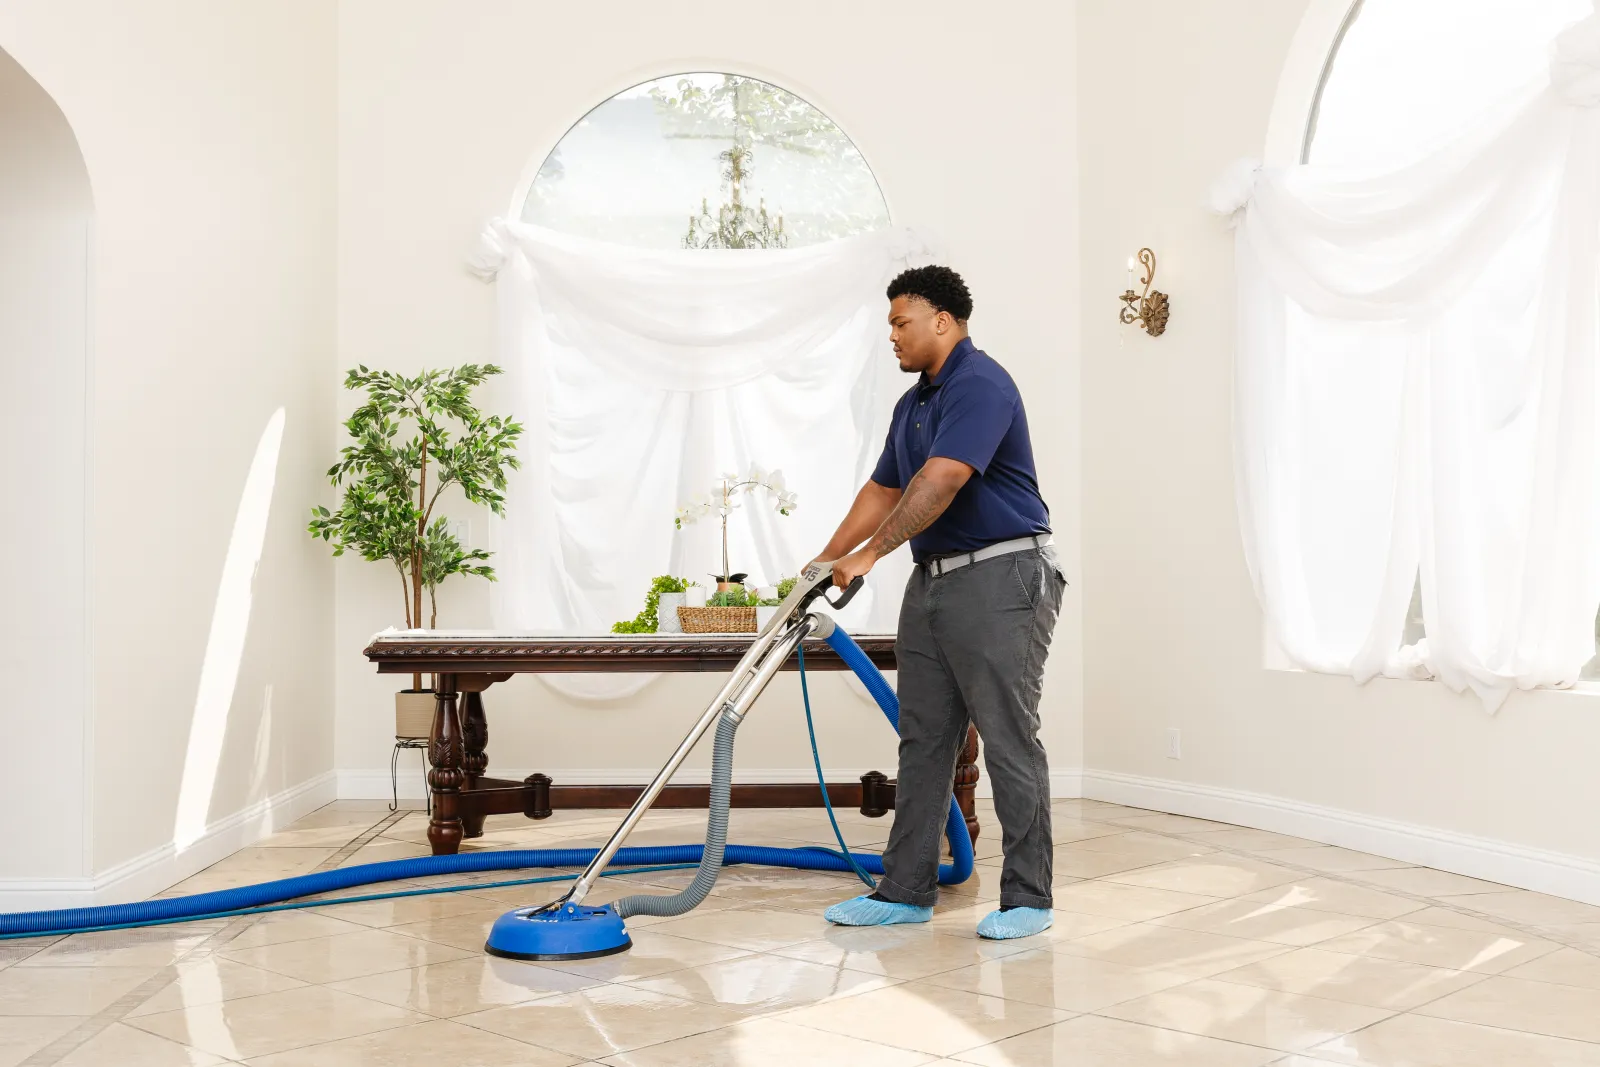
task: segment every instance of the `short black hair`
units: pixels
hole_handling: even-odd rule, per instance
[[[887,288],[887,297],[891,300],[901,296],[919,298],[933,307],[936,312],[947,312],[959,322],[965,322],[970,318],[973,308],[973,301],[967,286],[959,274],[946,266],[931,265],[907,270],[896,276]]]

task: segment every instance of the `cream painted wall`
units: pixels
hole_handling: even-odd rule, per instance
[[[354,560],[334,564],[302,532],[305,505],[332,497],[320,474],[337,450],[337,369],[359,361],[406,370],[483,358],[492,351],[492,292],[460,269],[472,237],[585,109],[634,82],[680,70],[724,68],[767,78],[810,98],[855,137],[882,183],[897,222],[934,228],[978,294],[977,337],[1016,374],[1030,402],[1043,481],[1073,585],[1058,632],[1045,695],[1046,741],[1063,792],[1085,765],[1090,794],[1155,784],[1189,797],[1247,796],[1600,861],[1600,828],[1583,816],[1600,797],[1586,757],[1600,747],[1594,695],[1518,693],[1495,719],[1434,685],[1381,681],[1360,690],[1346,680],[1264,669],[1259,613],[1240,556],[1229,453],[1230,239],[1199,206],[1210,178],[1235,155],[1261,153],[1277,83],[1307,0],[1151,0],[1131,33],[1125,4],[933,3],[919,7],[912,34],[900,5],[817,3],[799,20],[756,5],[733,27],[705,0],[667,10],[633,0],[598,11],[500,0],[204,3],[200,0],[16,0],[0,8],[0,44],[59,104],[81,145],[92,186],[88,538],[91,743],[76,753],[28,728],[43,689],[9,705],[10,736],[27,738],[39,766],[92,758],[83,861],[69,848],[26,874],[103,874],[169,844],[201,679],[221,694],[226,728],[205,818],[215,825],[340,768],[364,791],[387,761],[393,680],[377,677],[358,655],[368,635],[398,619],[392,576]],[[527,678],[490,693],[493,768],[537,768],[565,778],[638,777],[657,764],[715,680],[678,675],[615,707],[574,704]],[[823,751],[839,773],[893,766],[892,736],[839,678],[817,685]],[[805,773],[806,754],[792,677],[746,727],[739,759],[744,775]],[[1114,319],[1129,252],[1154,246],[1175,313],[1167,336],[1152,341]],[[254,583],[240,500],[264,433],[281,407],[286,426]],[[484,589],[464,584],[445,592],[445,623],[483,624]],[[249,619],[234,679],[226,623]],[[1164,759],[1166,729],[1183,730],[1184,759]]]
[[[160,856],[173,840],[179,790],[208,647],[213,651],[207,677],[222,731],[214,784],[197,799],[200,823],[217,825],[329,774],[332,764],[332,566],[303,533],[305,508],[318,493],[333,443],[335,202],[335,11],[316,0],[216,4],[198,0],[16,0],[0,7],[0,45],[41,83],[63,110],[83,150],[97,208],[92,242],[89,549],[91,663],[76,663],[92,687],[92,859],[88,871],[98,875]],[[271,419],[280,408],[286,419],[264,531],[235,530],[246,478]],[[14,677],[8,735],[27,760],[71,759],[33,745],[27,717],[50,713],[50,680]],[[259,564],[250,582],[252,533],[263,538]],[[233,544],[232,582],[221,580]]]
[[[12,825],[0,857],[0,879],[71,880],[87,872],[88,687],[82,671],[87,655],[88,620],[85,594],[89,257],[92,205],[85,163],[66,118],[42,87],[5,52],[0,50],[0,394],[12,400],[0,429],[0,450],[8,457],[3,495],[6,522],[0,523],[0,557],[13,561],[0,633],[0,671],[13,680],[36,675],[50,680],[47,715],[28,703],[11,709],[8,736],[29,736],[31,752],[53,754],[51,759],[14,759],[0,782],[0,804],[7,810],[45,809],[57,813],[52,821]]]
[[[1347,679],[1263,669],[1261,618],[1242,558],[1233,494],[1229,416],[1233,303],[1231,235],[1201,207],[1209,181],[1234,157],[1261,155],[1277,83],[1307,2],[1153,0],[1140,8],[1138,32],[1130,33],[1125,4],[1086,0],[1078,6],[1080,99],[1104,101],[1081,112],[1084,450],[1085,708],[1086,791],[1105,796],[1165,780],[1197,806],[1235,793],[1417,827],[1566,856],[1577,866],[1600,860],[1600,827],[1590,815],[1600,798],[1592,757],[1600,748],[1600,702],[1594,694],[1516,693],[1496,717],[1435,684],[1380,680],[1359,689]],[[1113,316],[1129,253],[1147,243],[1162,257],[1158,287],[1173,295],[1172,325],[1159,340],[1120,328]],[[1165,759],[1165,731],[1182,730],[1183,759]],[[1328,34],[1338,21],[1320,9],[1312,15]]]
[[[977,295],[974,336],[1015,374],[1027,396],[1044,489],[1071,579],[1078,567],[1077,164],[1072,7],[1008,1],[979,7],[943,0],[916,7],[823,1],[806,7],[747,4],[736,21],[708,0],[665,6],[633,0],[596,7],[492,0],[466,5],[430,0],[346,0],[340,5],[339,360],[411,371],[491,356],[493,291],[465,274],[461,263],[485,218],[510,211],[514,189],[582,113],[624,87],[658,76],[693,70],[727,70],[762,77],[802,95],[840,123],[874,167],[897,223],[934,228]],[[573,703],[526,677],[488,692],[491,768],[542,769],[560,780],[639,779],[655,769],[715,688],[716,679],[682,676],[663,680],[620,707]],[[339,561],[335,644],[338,712],[336,757],[345,790],[386,791],[395,679],[377,677],[359,655],[368,636],[400,619],[394,577],[360,561]],[[817,686],[820,742],[829,765],[842,773],[894,766],[894,737],[873,709],[831,678]],[[1069,779],[1080,765],[1080,607],[1074,583],[1060,624],[1045,693],[1046,740],[1054,769]],[[741,732],[739,773],[808,774],[809,758],[793,677],[782,679]],[[481,586],[446,589],[441,625],[484,625],[487,599]],[[473,537],[484,544],[484,517],[475,516]]]

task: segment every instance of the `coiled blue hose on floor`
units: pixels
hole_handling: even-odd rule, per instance
[[[0,938],[68,934],[93,929],[164,924],[183,919],[234,914],[280,902],[382,882],[499,870],[586,866],[598,851],[593,849],[572,848],[473,852],[357,865],[208,893],[106,906],[0,914]],[[727,845],[723,864],[752,864],[808,870],[849,872],[858,867],[873,874],[883,874],[882,857],[871,853],[848,853],[849,858],[825,849]],[[893,726],[898,729],[898,701],[895,693],[858,645],[836,625],[825,641],[861,679]],[[946,829],[953,861],[939,868],[939,884],[959,884],[972,875],[973,848],[962,813],[952,797]],[[704,845],[690,845],[620,848],[612,866],[658,866],[700,863]],[[417,895],[415,890],[393,895]]]

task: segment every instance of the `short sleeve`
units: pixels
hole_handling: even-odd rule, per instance
[[[884,448],[871,476],[871,481],[887,488],[904,489],[900,478],[898,462],[894,445],[895,428],[893,424],[887,435]]]
[[[983,474],[1012,424],[1015,411],[1014,396],[989,379],[974,376],[964,379],[959,390],[944,399],[939,414],[939,425],[930,448],[929,456],[953,459],[969,465],[979,474]]]

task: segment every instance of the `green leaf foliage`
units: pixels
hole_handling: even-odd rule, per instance
[[[487,551],[464,549],[435,510],[446,491],[455,488],[467,501],[503,515],[507,472],[521,466],[514,452],[524,427],[510,418],[483,415],[472,402],[471,391],[502,370],[491,364],[467,364],[457,368],[427,371],[413,377],[359,366],[346,374],[345,388],[366,391],[366,400],[344,423],[351,442],[341,449],[340,459],[327,472],[331,484],[344,492],[337,511],[314,505],[307,532],[331,544],[335,557],[350,551],[371,562],[390,561],[404,585],[407,626],[421,626],[423,590],[432,602],[438,585],[455,574],[495,579]]]
[[[669,575],[663,575],[654,578],[647,594],[643,610],[633,619],[614,623],[611,631],[615,633],[652,633],[657,632],[659,620],[658,615],[660,597],[662,593],[684,592],[688,587],[697,583]]]

